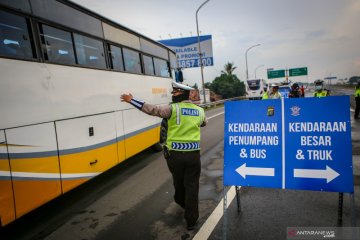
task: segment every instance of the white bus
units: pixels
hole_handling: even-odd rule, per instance
[[[159,43],[69,1],[61,0],[38,0],[20,1],[0,0],[0,190],[0,226],[4,226],[32,210],[74,188],[150,146],[156,145],[160,140],[161,119],[149,116],[120,101],[120,93],[129,92],[146,101],[156,104],[168,104],[171,100],[171,86],[173,70],[176,66],[176,56],[174,52]]]
[[[246,85],[247,97],[250,99],[261,99],[264,92],[264,88],[266,85],[266,84],[265,80],[261,79],[254,79],[252,80],[248,80],[246,81]]]

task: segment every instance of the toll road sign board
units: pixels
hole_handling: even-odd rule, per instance
[[[267,71],[267,75],[268,79],[279,78],[285,77],[285,70],[273,70],[271,71]]]
[[[342,192],[354,192],[353,178],[352,157],[351,126],[350,121],[350,101],[348,96],[333,96],[335,97],[317,98],[296,98],[288,99],[284,102],[285,126],[285,155],[286,189],[293,189],[312,190]]]
[[[290,189],[347,192],[354,193],[353,178],[351,134],[350,117],[350,103],[349,96],[335,96],[323,98],[295,98],[276,100],[226,102],[225,107],[224,170],[224,185],[249,186]]]
[[[308,72],[307,67],[302,67],[304,68],[297,68],[289,69],[289,76],[299,76],[308,75]]]
[[[282,171],[282,155],[281,150],[282,140],[281,135],[282,131],[281,118],[281,102],[277,100],[268,100],[264,101],[251,101],[229,102],[225,103],[225,140],[224,175],[224,185],[252,186],[276,188],[281,188],[282,181],[281,177]]]

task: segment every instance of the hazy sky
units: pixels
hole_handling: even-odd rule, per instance
[[[254,72],[257,67],[256,77],[267,79],[266,68],[278,69],[308,67],[308,77],[293,77],[292,81],[311,81],[329,76],[335,76],[339,79],[348,78],[355,75],[360,76],[360,0],[210,0],[199,12],[199,26],[202,35],[212,35],[213,47],[214,66],[204,67],[204,74],[205,82],[211,81],[220,74],[227,62],[233,62],[237,68],[234,73],[243,81],[246,77],[245,52],[251,45],[262,44],[248,51],[248,69],[250,78],[254,77]],[[72,0],[75,2],[108,18],[155,40],[196,36],[196,26],[195,15],[196,9],[206,0]],[[201,83],[200,68],[185,69],[184,76],[188,84]]]

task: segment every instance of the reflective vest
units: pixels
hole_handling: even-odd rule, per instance
[[[323,90],[320,92],[314,92],[314,97],[326,97],[328,94],[328,92]]]
[[[356,89],[355,90],[355,97],[360,97],[360,88]]]
[[[268,93],[269,92],[265,92],[262,96],[263,101],[264,100],[269,98]]]
[[[281,98],[281,94],[278,92],[274,92],[276,93],[270,93],[269,98],[272,99],[280,99]]]
[[[169,150],[182,151],[192,151],[200,149],[200,127],[204,120],[205,116],[204,110],[200,107],[192,103],[184,102],[177,103],[171,104],[172,109],[172,113],[170,119],[168,119],[168,125],[167,140],[166,145]]]

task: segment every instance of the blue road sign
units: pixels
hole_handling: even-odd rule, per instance
[[[315,190],[341,192],[353,192],[352,144],[351,140],[350,109],[350,101],[348,96],[333,96],[335,97],[317,98],[299,98],[287,99],[284,104],[285,124],[285,156],[286,188],[292,189]]]
[[[277,100],[229,102],[225,103],[224,174],[224,185],[250,186],[293,189],[344,192],[353,192],[352,148],[351,143],[350,108],[349,95],[323,98],[296,98]]]
[[[278,100],[269,100],[265,101],[251,101],[229,102],[225,102],[225,149],[224,172],[224,185],[231,185],[251,186],[280,188],[282,180],[281,177],[282,168],[281,161],[282,158],[281,153],[282,140],[281,135],[282,131],[281,118],[281,102]]]

